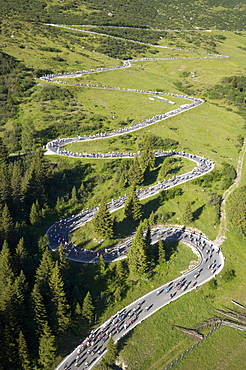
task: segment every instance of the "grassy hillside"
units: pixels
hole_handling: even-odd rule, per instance
[[[172,109],[172,105],[150,100],[149,95],[71,86],[78,82],[96,85],[189,94],[206,99],[205,103],[197,108],[129,135],[100,142],[70,145],[69,150],[90,152],[105,151],[136,151],[142,148],[148,134],[152,136],[154,149],[178,149],[201,155],[215,161],[215,170],[206,178],[184,184],[179,194],[164,198],[158,195],[143,202],[143,210],[145,219],[153,210],[156,222],[183,224],[183,206],[190,201],[194,218],[189,227],[201,229],[211,240],[216,237],[219,226],[220,198],[230,182],[228,166],[236,167],[245,132],[245,87],[238,82],[245,73],[246,38],[244,33],[232,32],[179,31],[151,32],[136,29],[82,28],[98,33],[94,34],[46,26],[41,22],[50,22],[106,25],[110,24],[166,28],[207,29],[243,29],[245,25],[245,5],[233,0],[216,1],[206,0],[192,4],[187,1],[156,1],[154,6],[150,1],[65,1],[29,1],[0,1],[1,21],[1,106],[0,135],[10,152],[26,152],[40,149],[47,141],[62,136],[86,135],[115,129]],[[226,258],[225,271],[235,270],[235,275],[230,281],[224,272],[212,283],[199,288],[164,308],[137,327],[120,345],[120,358],[132,370],[162,369],[195,342],[175,329],[174,325],[191,328],[215,315],[214,308],[232,308],[231,298],[245,304],[245,238],[238,227],[228,225],[227,239],[223,245],[223,252]],[[41,223],[30,225],[29,213],[36,191],[29,195],[26,189],[25,198],[29,202],[26,208],[26,219],[15,218],[18,235],[26,235],[35,266],[31,268],[29,292],[33,286],[33,277],[46,244],[37,246],[37,241],[52,223],[65,216],[100,203],[103,193],[108,200],[130,192],[129,180],[124,183],[122,173],[127,176],[131,160],[113,161],[79,160],[50,156],[47,161],[53,171],[52,180],[45,167],[50,185],[47,197],[40,196],[42,211]],[[179,245],[166,269],[155,268],[156,274],[147,281],[142,280],[135,284],[126,280],[122,300],[115,299],[114,265],[107,268],[109,286],[99,287],[96,269],[75,264],[69,265],[66,290],[75,324],[63,335],[57,335],[59,345],[56,362],[62,359],[86,332],[88,325],[81,328],[81,321],[75,313],[76,303],[82,304],[86,290],[91,289],[98,306],[97,311],[100,322],[132,300],[161,283],[173,278],[186,268],[194,256],[185,246]],[[241,370],[244,357],[242,351],[244,336],[230,329],[222,327],[178,365],[182,369],[193,368],[197,358],[201,359],[204,370],[224,366],[221,355],[226,347],[230,352],[227,365]],[[55,73],[119,65],[125,58],[161,58],[182,57],[182,60],[136,62],[128,69],[87,75],[77,79],[65,79],[71,85],[47,84],[37,78],[43,74]],[[73,241],[85,248],[98,248],[92,224],[72,234]],[[136,228],[138,222],[133,223],[126,220],[122,210],[116,213],[117,239],[104,241],[106,245],[126,236]],[[147,186],[159,180],[161,159],[139,187]],[[193,167],[189,161],[176,162],[172,173],[183,173]],[[228,59],[186,59],[204,56],[203,51],[228,55]],[[29,168],[29,161],[20,164],[23,187],[32,186],[24,172]],[[147,46],[120,40],[121,36],[157,45]],[[211,347],[217,354],[214,364],[205,358]],[[157,48],[158,45],[188,49],[195,52]],[[175,108],[185,103],[184,98],[173,98]],[[1,214],[4,207],[5,188],[1,187]],[[241,184],[246,184],[245,165]],[[226,89],[233,81],[236,86]],[[101,33],[117,37],[111,39]],[[13,172],[10,163],[9,176]],[[38,355],[34,352],[34,364]],[[10,212],[15,215],[15,208]]]
[[[198,2],[191,2],[188,0],[177,1],[179,0],[170,0],[164,1],[158,0],[154,3],[148,0],[137,0],[126,2],[119,0],[112,2],[108,0],[101,1],[95,0],[86,1],[82,0],[77,1],[71,0],[64,2],[41,0],[35,1],[31,0],[7,1],[1,0],[0,4],[1,14],[5,16],[18,18],[22,20],[70,24],[83,24],[116,25],[146,27],[176,28],[193,29],[197,27],[204,29],[216,28],[230,30],[238,30],[245,29],[245,4],[236,0],[205,0]]]

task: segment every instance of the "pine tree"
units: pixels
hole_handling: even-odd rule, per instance
[[[163,241],[160,237],[158,244],[158,262],[160,265],[166,262],[166,255]]]
[[[149,265],[152,262],[153,258],[153,249],[151,243],[151,229],[149,223],[148,223],[145,236],[146,251],[146,255],[148,263]]]
[[[133,187],[133,190],[129,197],[127,199],[125,205],[125,217],[130,220],[135,221],[141,218],[142,216],[142,208],[141,203],[139,199],[136,194],[135,187]]]
[[[144,177],[143,172],[140,166],[139,159],[138,155],[136,155],[134,159],[134,161],[130,168],[128,172],[128,180],[129,184],[140,184],[144,181]]]
[[[62,332],[66,330],[69,325],[70,320],[69,305],[68,305],[64,289],[64,285],[60,272],[58,263],[57,261],[52,271],[52,273],[49,284],[52,295],[52,301],[54,304],[56,310],[55,314],[56,320],[57,318],[58,327],[57,329]]]
[[[13,240],[13,235],[14,225],[13,220],[10,214],[7,204],[5,204],[5,205],[2,212],[1,219],[1,226],[3,238],[8,242],[10,242],[12,238]]]
[[[38,250],[40,254],[43,254],[47,249],[48,251],[48,246],[49,242],[47,234],[46,234],[42,236],[41,235],[38,241]]]
[[[39,222],[42,218],[42,216],[38,200],[36,200],[36,202],[32,204],[30,212],[29,218],[31,225],[33,225]]]
[[[8,165],[3,162],[0,166],[0,180],[1,178],[0,185],[0,200],[2,204],[6,203],[9,207],[11,204],[11,186],[9,169]]]
[[[25,270],[27,264],[28,254],[27,250],[25,246],[24,238],[22,237],[17,245],[15,252],[15,263],[17,271],[24,270]]]
[[[42,256],[42,258],[40,264],[36,271],[35,278],[35,282],[39,284],[43,291],[47,289],[49,283],[53,268],[54,268],[54,263],[51,257],[51,252],[50,252],[47,247]]]
[[[75,186],[73,186],[71,193],[70,203],[73,205],[76,205],[78,203],[77,190]]]
[[[106,265],[104,261],[104,259],[102,255],[100,255],[98,261],[97,268],[98,274],[101,278],[102,277],[105,275],[106,271]]]
[[[148,219],[149,223],[149,225],[152,226],[155,224],[155,215],[153,211],[152,211],[149,217],[149,221]]]
[[[37,325],[38,329],[38,331],[40,334],[43,330],[44,326],[47,321],[47,313],[46,308],[44,302],[43,296],[41,294],[39,284],[35,283],[33,289],[32,294],[32,298],[34,307],[35,321]]]
[[[111,214],[108,209],[107,203],[105,198],[103,198],[101,205],[100,204],[99,209],[94,218],[92,222],[93,224],[94,230],[98,237],[103,238],[112,238],[113,236],[113,229],[114,227],[113,218]]]
[[[75,314],[79,316],[81,316],[82,312],[81,306],[80,306],[79,302],[77,302],[75,308]]]
[[[191,202],[187,202],[186,206],[184,207],[183,220],[184,223],[188,224],[192,223],[194,219],[193,214],[191,208]]]
[[[0,253],[0,310],[3,304],[4,306],[5,297],[4,299],[5,294],[4,294],[8,286],[12,286],[12,285],[14,281],[14,273],[12,267],[12,260],[9,248],[7,242],[5,241],[2,247],[2,249]]]
[[[21,368],[24,370],[32,370],[32,366],[31,366],[29,350],[28,350],[25,338],[22,332],[22,331],[19,332],[18,343],[19,357]]]
[[[26,302],[29,291],[28,284],[24,273],[21,269],[19,276],[16,278],[12,287],[14,294],[14,317],[15,323],[19,328],[23,328],[28,326],[28,319],[29,321]]]
[[[143,148],[141,152],[141,161],[142,167],[144,172],[148,171],[146,170],[154,169],[155,165],[155,157],[153,151],[152,145],[152,141],[150,136],[147,136],[144,142],[144,144]]]
[[[15,216],[20,218],[21,210],[22,206],[21,201],[21,188],[22,178],[20,166],[16,163],[14,163],[12,172],[11,185],[12,196],[13,208],[13,212]]]
[[[104,358],[106,363],[111,366],[114,365],[115,362],[117,357],[118,349],[117,351],[117,346],[114,342],[112,338],[112,337],[108,339],[106,347],[107,351]]]
[[[84,299],[82,307],[82,316],[90,323],[94,322],[93,321],[94,313],[94,309],[95,309],[92,301],[92,297],[90,292],[88,291]]]
[[[123,266],[123,261],[121,260],[116,263],[115,274],[115,279],[117,284],[120,285],[123,283],[125,276],[125,272]]]
[[[8,151],[7,147],[3,142],[2,136],[1,138],[0,136],[0,167],[3,164],[7,164],[8,162]]]
[[[171,172],[173,168],[174,158],[168,156],[164,158],[163,162],[158,174],[158,179],[161,181],[165,180],[163,179],[167,179],[171,176],[168,177],[169,173]]]
[[[51,330],[47,322],[44,325],[43,331],[39,342],[39,363],[41,366],[43,370],[49,370],[53,368],[53,366],[52,366],[54,362],[57,348],[55,340],[55,336],[53,335],[52,334]]]
[[[143,236],[143,227],[141,223],[140,224],[137,229],[136,233],[132,242],[132,245],[128,253],[128,265],[130,274],[134,279],[141,276],[143,274],[147,271],[147,263],[146,248],[146,244],[145,240]]]
[[[64,250],[64,247],[62,243],[60,243],[57,250],[58,254],[58,260],[60,271],[64,272],[68,269],[69,265],[69,259],[68,261],[67,256]]]

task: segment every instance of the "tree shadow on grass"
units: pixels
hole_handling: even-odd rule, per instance
[[[202,213],[204,208],[205,208],[205,204],[202,205],[202,206],[196,209],[193,213],[193,219],[195,220],[199,219],[199,218]]]

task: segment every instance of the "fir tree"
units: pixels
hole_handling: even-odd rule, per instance
[[[12,196],[13,208],[13,212],[16,217],[20,218],[22,204],[21,201],[21,188],[22,178],[20,166],[16,163],[14,163],[12,173],[11,184]]]
[[[35,282],[38,283],[41,288],[42,286],[42,290],[46,290],[51,276],[54,265],[54,263],[51,257],[51,252],[50,252],[47,247],[42,256],[42,258],[40,264],[36,271],[35,278]]]
[[[150,136],[147,136],[144,142],[144,144],[143,148],[141,152],[141,161],[142,167],[144,172],[148,171],[146,170],[154,169],[155,165],[155,157],[153,151],[152,145],[152,141]]]
[[[92,297],[90,292],[88,291],[84,299],[82,307],[82,316],[90,323],[94,322],[93,321],[94,313],[94,309],[95,309],[92,301]]]
[[[72,189],[70,201],[72,205],[76,205],[78,203],[77,190],[75,186],[74,185]]]
[[[153,249],[151,243],[151,229],[149,223],[148,223],[145,235],[146,252],[146,255],[148,263],[151,263],[153,259]]]
[[[28,315],[26,301],[29,291],[28,285],[24,272],[21,270],[19,275],[15,280],[12,288],[14,293],[14,319],[16,324],[19,328],[23,328],[28,326]]]
[[[39,363],[41,366],[43,370],[49,370],[53,368],[53,366],[52,366],[54,362],[57,348],[55,340],[55,336],[53,335],[52,334],[51,330],[47,322],[44,325],[43,331],[41,337],[40,335],[39,348]]]
[[[0,180],[1,178],[0,185],[0,197],[1,203],[5,203],[9,206],[10,206],[12,202],[11,199],[11,184],[9,170],[8,165],[4,163],[3,162],[0,166]]]
[[[28,254],[27,250],[25,246],[24,238],[22,237],[17,245],[15,252],[15,263],[17,271],[24,270],[27,264]]]
[[[32,298],[34,307],[35,321],[37,325],[39,334],[40,333],[42,333],[44,326],[47,321],[47,313],[46,308],[44,302],[43,296],[41,294],[39,284],[34,284],[33,290],[32,293]]]
[[[94,218],[92,222],[95,232],[99,238],[112,238],[113,236],[113,230],[114,226],[113,222],[113,218],[111,214],[108,209],[107,203],[105,198],[103,198],[101,205],[100,204],[99,209]]]
[[[191,208],[191,202],[187,202],[186,206],[184,207],[183,220],[184,223],[188,224],[192,223],[194,219],[193,214]]]
[[[101,277],[105,276],[106,270],[106,265],[104,259],[102,255],[100,255],[98,261],[97,267],[98,275]]]
[[[7,147],[3,142],[2,136],[1,138],[0,136],[0,167],[3,164],[7,164],[8,162],[8,151]]]
[[[62,243],[60,243],[57,250],[58,254],[58,261],[60,270],[63,272],[68,269],[69,265],[69,260],[68,262],[67,256],[64,250],[64,247]]]
[[[164,158],[163,162],[158,174],[158,178],[161,182],[162,181],[171,177],[170,175],[174,167],[175,159],[176,158],[168,157],[170,156]]]
[[[36,202],[32,204],[30,212],[29,218],[31,225],[33,225],[39,222],[42,218],[42,216],[38,200],[36,200]]]
[[[130,220],[135,221],[140,219],[142,215],[142,208],[141,203],[139,199],[136,194],[135,187],[134,185],[132,192],[125,202],[125,217]]]
[[[152,226],[155,224],[155,215],[153,211],[152,211],[149,217],[149,221],[148,219],[149,223],[149,225]]]
[[[137,229],[136,233],[132,242],[132,245],[128,253],[128,265],[130,274],[134,279],[141,276],[143,274],[147,271],[147,263],[146,248],[146,244],[145,240],[143,236],[143,227],[141,223]]]
[[[42,254],[46,251],[48,250],[48,246],[49,242],[47,234],[46,234],[42,236],[41,235],[38,241],[38,250],[40,254]]]
[[[5,204],[5,205],[2,212],[1,219],[1,226],[3,238],[8,242],[10,242],[13,238],[12,236],[14,227],[13,220],[10,214],[7,204]]]
[[[112,337],[108,339],[106,347],[107,351],[105,355],[104,359],[107,364],[111,366],[114,365],[115,362],[117,357],[118,349],[117,351],[117,346],[114,342],[112,338]]]
[[[19,332],[18,343],[18,348],[20,364],[22,369],[25,370],[32,370],[32,366],[31,366],[29,350],[28,350],[25,338],[22,332],[22,331]]]
[[[123,266],[123,261],[121,260],[119,261],[117,261],[115,271],[115,279],[117,283],[117,284],[121,285],[123,283],[125,276],[125,272]]]
[[[56,310],[55,315],[58,325],[58,330],[62,332],[66,330],[69,325],[70,320],[69,307],[66,297],[64,289],[64,283],[63,283],[59,268],[58,262],[57,261],[52,271],[52,273],[49,284],[50,284],[50,288],[52,295],[52,301],[54,304]]]
[[[160,265],[166,262],[166,255],[163,241],[160,237],[158,244],[158,262]]]
[[[11,287],[14,281],[14,273],[12,267],[12,260],[9,248],[7,242],[5,241],[2,247],[2,249],[0,253],[0,310],[3,304],[4,306],[5,296],[5,292],[9,285]]]
[[[140,184],[143,182],[144,178],[144,176],[142,170],[140,166],[139,159],[140,158],[136,155],[134,159],[134,161],[130,168],[128,172],[128,180],[129,184]]]
[[[79,316],[81,316],[82,312],[81,306],[80,306],[79,302],[77,302],[75,308],[75,314]]]

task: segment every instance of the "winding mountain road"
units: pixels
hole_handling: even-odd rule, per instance
[[[165,240],[175,239],[188,245],[198,257],[199,262],[196,267],[182,275],[150,292],[124,308],[91,333],[72,353],[68,355],[55,370],[60,370],[76,368],[81,369],[91,369],[105,353],[107,341],[111,335],[115,342],[119,340],[137,325],[156,311],[211,279],[223,269],[224,263],[224,258],[219,246],[223,241],[223,230],[215,243],[209,240],[201,233],[196,233],[188,230],[184,227],[157,227],[151,230],[151,239],[153,245],[161,238]],[[179,97],[187,99],[188,103],[166,113],[162,113],[126,128],[121,128],[109,133],[100,133],[90,136],[67,138],[59,138],[46,144],[46,155],[52,154],[77,158],[110,159],[134,158],[137,153],[74,153],[65,149],[66,145],[75,142],[91,141],[118,136],[144,128],[175,115],[183,113],[203,103],[202,99],[175,94],[139,90],[105,86],[101,86],[67,82],[69,77],[78,77],[86,74],[102,72],[130,67],[132,62],[183,59],[227,58],[227,56],[215,54],[203,53],[208,55],[204,57],[184,58],[144,58],[124,61],[122,65],[111,67],[79,71],[72,73],[42,76],[43,81],[101,89],[106,89],[164,96],[168,98]],[[59,244],[63,243],[67,255],[70,260],[87,263],[96,263],[100,255],[103,255],[105,262],[110,262],[125,258],[131,245],[133,236],[131,236],[113,248],[96,251],[83,250],[70,242],[69,236],[72,231],[92,220],[98,210],[98,206],[87,210],[58,221],[47,230],[50,250],[56,251]],[[138,189],[136,193],[140,200],[153,196],[162,191],[204,175],[214,169],[214,163],[202,157],[182,151],[156,151],[155,157],[179,156],[193,161],[196,165],[193,170],[143,189]],[[124,206],[127,196],[123,196],[108,203],[109,212],[116,211]],[[60,25],[51,26],[64,27]],[[169,49],[182,50],[176,48]]]

